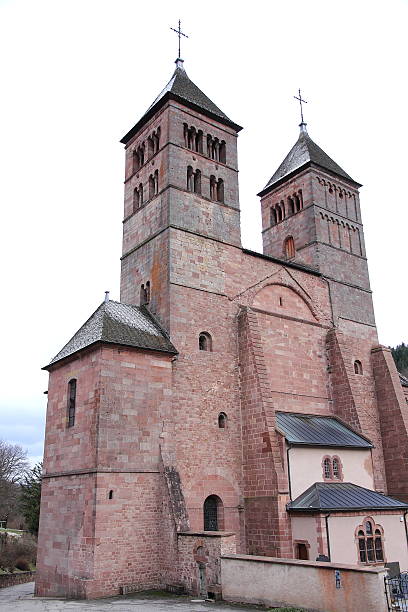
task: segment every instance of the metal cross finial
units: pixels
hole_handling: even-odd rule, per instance
[[[181,36],[188,38],[188,35],[184,34],[181,30],[181,22],[179,19],[178,24],[178,29],[170,28],[170,29],[178,34],[179,41],[178,48],[178,59],[181,59]]]
[[[307,103],[307,101],[303,99],[302,100],[301,91],[299,88],[298,93],[299,91],[299,97],[295,96],[293,97],[298,100],[299,100],[300,105],[301,119],[301,123],[304,123],[302,102],[303,103]]]

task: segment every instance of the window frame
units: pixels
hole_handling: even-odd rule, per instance
[[[67,394],[67,428],[74,427],[75,423],[76,411],[77,382],[77,378],[71,378],[68,383]]]

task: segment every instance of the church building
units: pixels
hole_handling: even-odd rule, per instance
[[[125,185],[120,303],[107,298],[47,366],[49,382],[36,589],[38,595],[89,598],[151,588],[181,589],[195,594],[220,591],[219,556],[230,553],[316,560],[360,566],[398,562],[401,570],[408,570],[407,528],[408,498],[408,381],[398,374],[389,349],[378,344],[360,210],[359,185],[311,139],[302,120],[298,140],[259,194],[262,213],[263,254],[241,246],[237,151],[239,127],[188,78],[182,60],[177,58],[175,72],[162,92],[122,140],[125,150]]]

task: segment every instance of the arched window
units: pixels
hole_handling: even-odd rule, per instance
[[[332,474],[334,479],[340,479],[340,468],[339,459],[336,457],[335,456],[332,460]]]
[[[68,398],[67,407],[67,426],[70,427],[74,426],[75,422],[76,400],[76,389],[77,383],[76,379],[71,379],[68,384],[68,389],[67,400]]]
[[[221,141],[219,149],[219,160],[220,162],[225,164],[226,162],[226,144],[224,140],[222,141]]]
[[[194,175],[193,168],[190,166],[188,166],[187,169],[187,190],[191,192],[195,191],[194,190]]]
[[[211,495],[205,499],[203,508],[204,516],[204,531],[217,531],[223,528],[223,505],[221,499],[216,495]]]
[[[196,152],[201,153],[203,153],[203,134],[202,130],[198,130],[195,140],[195,148]]]
[[[193,186],[194,188],[194,192],[198,194],[201,194],[201,171],[197,169],[195,173],[194,174],[194,182]]]
[[[160,145],[160,140],[161,130],[160,125],[157,129],[155,134],[154,135],[154,153],[156,153],[159,151]]]
[[[324,459],[323,466],[323,474],[325,479],[331,479],[332,477],[332,467],[330,457],[329,459],[328,457]]]
[[[133,212],[135,212],[139,207],[139,192],[137,188],[135,188],[133,194]]]
[[[288,203],[287,208],[288,212],[288,216],[292,216],[295,212],[296,211],[295,206],[294,200],[292,197],[288,197]]]
[[[110,500],[113,499],[113,490],[110,490],[108,496],[108,497]]]
[[[383,539],[383,530],[380,525],[376,525],[371,518],[367,518],[363,522],[357,529],[358,553],[358,559],[360,563],[369,564],[381,563],[384,562]]]
[[[223,179],[220,178],[218,181],[217,186],[217,201],[220,202],[224,202],[224,183]]]
[[[287,259],[291,259],[291,258],[295,257],[295,247],[294,240],[292,236],[290,236],[285,239],[284,246],[284,252]]]
[[[158,184],[159,176],[158,170],[156,169],[154,173],[154,195],[157,195],[159,190]]]
[[[211,158],[212,146],[212,139],[211,135],[208,134],[207,137],[207,156]]]
[[[153,198],[155,194],[155,183],[153,175],[150,175],[149,178],[149,199]]]
[[[133,173],[137,172],[138,168],[139,168],[138,159],[138,153],[136,149],[134,151],[133,149],[132,160],[132,171]]]
[[[142,284],[140,288],[140,306],[145,305],[149,303],[150,301],[150,281],[147,281],[146,284]]]
[[[354,370],[355,374],[363,375],[363,370],[361,362],[362,361],[356,360],[354,362]]]
[[[151,136],[149,136],[147,140],[148,146],[148,158],[151,158],[154,154],[154,146],[153,137]]]
[[[143,204],[143,185],[141,182],[139,185],[138,194],[139,198],[138,207],[140,208]]]
[[[206,332],[201,332],[199,335],[199,350],[206,351],[212,351],[212,340],[211,335]]]
[[[217,194],[217,183],[216,179],[214,175],[211,175],[210,178],[210,199],[212,200],[216,200]]]
[[[218,424],[219,428],[226,428],[227,422],[227,415],[223,412],[221,412],[218,417]]]
[[[272,226],[276,225],[278,221],[277,212],[275,207],[271,207],[270,212],[270,222],[271,226]]]

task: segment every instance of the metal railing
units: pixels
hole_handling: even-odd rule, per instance
[[[391,578],[386,577],[384,580],[385,582],[385,591],[387,599],[388,609],[391,612],[408,612],[408,572],[402,572],[397,577]]]

